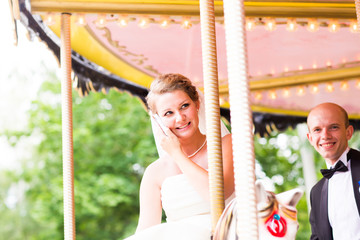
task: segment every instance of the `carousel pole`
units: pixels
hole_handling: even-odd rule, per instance
[[[237,205],[237,226],[236,228],[238,239],[254,240],[258,240],[257,208],[256,204],[255,183],[255,160],[253,138],[253,127],[252,114],[250,106],[250,95],[248,75],[246,39],[245,23],[244,0],[224,0],[224,13],[228,75],[230,109],[231,117],[233,152],[235,179],[235,190]]]
[[[215,24],[214,5],[214,0],[200,0],[201,39],[202,41],[202,58],[203,64],[204,86],[205,110],[208,147],[209,180],[210,198],[212,221],[212,231],[214,231],[217,223],[221,215],[224,208],[224,193],[223,174],[221,140],[220,115],[219,104],[218,74],[217,67],[216,44]]]
[[[358,32],[360,32],[360,0],[355,0],[356,12],[357,20],[358,28]]]
[[[73,156],[73,137],[72,114],[72,92],[71,69],[72,69],[71,62],[71,40],[70,27],[71,15],[67,13],[63,13],[61,16],[61,57],[62,79],[61,85],[62,111],[62,138],[63,160],[63,189],[64,211],[64,240],[73,240],[76,238],[75,229],[75,218],[74,195],[74,179]]]

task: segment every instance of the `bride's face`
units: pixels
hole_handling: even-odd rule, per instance
[[[185,92],[180,90],[178,90],[171,92],[162,94],[157,96],[155,102],[157,112],[164,124],[166,126],[178,137],[188,137],[192,136],[194,132],[198,129],[199,120],[198,116],[198,112],[199,104],[191,100],[191,99]]]

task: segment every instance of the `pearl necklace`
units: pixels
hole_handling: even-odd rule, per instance
[[[193,154],[189,155],[188,154],[188,158],[190,158],[196,155],[205,145],[207,141],[207,140],[206,138],[204,142]]]

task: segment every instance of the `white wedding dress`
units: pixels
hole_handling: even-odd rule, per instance
[[[184,174],[179,174],[165,179],[161,188],[161,195],[162,205],[167,217],[167,222],[146,229],[126,239],[127,240],[206,240],[210,240],[211,234],[211,226],[210,203],[211,202],[203,200],[191,185]]]
[[[211,240],[211,225],[210,202],[203,199],[202,198],[189,182],[184,174],[180,174],[166,178],[163,182],[161,188],[161,196],[162,206],[167,217],[167,222],[150,227],[139,232],[125,240]],[[166,154],[159,143],[161,138],[161,129],[154,119],[150,117],[156,145],[160,157]],[[205,113],[204,97],[202,93],[198,91],[200,99],[199,118],[199,128],[202,134],[206,134]],[[229,131],[221,120],[220,122],[221,130],[221,136],[223,137],[229,133]],[[231,201],[234,197],[234,193],[225,201],[225,205]]]

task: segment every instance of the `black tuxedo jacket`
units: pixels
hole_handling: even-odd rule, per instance
[[[328,193],[327,189],[328,185],[328,179],[322,178],[312,189],[310,195],[311,207],[310,218],[310,222],[312,230],[311,240],[333,240],[332,229],[329,222],[328,215]],[[347,155],[348,161],[351,161],[351,171],[353,187],[355,197],[358,211],[360,218],[360,199],[359,186],[358,181],[360,181],[360,152],[351,148]]]

